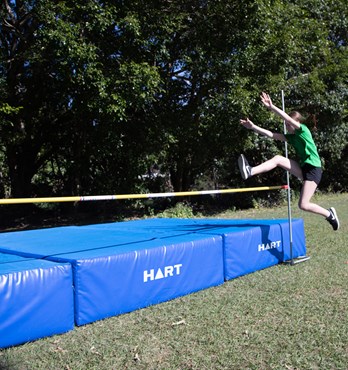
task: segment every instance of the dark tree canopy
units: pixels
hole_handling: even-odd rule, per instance
[[[308,117],[322,158],[325,171],[323,187],[328,190],[347,190],[348,176],[348,108],[348,11],[345,1],[294,0],[289,2],[257,0],[246,2],[232,0],[198,1],[167,0],[161,1],[100,1],[96,0],[58,1],[18,1],[4,0],[0,9],[0,191],[2,197],[27,197],[57,195],[94,194],[146,191],[151,184],[143,177],[155,164],[164,176],[157,190],[172,189],[178,191],[207,186],[231,187],[242,184],[235,163],[240,152],[246,152],[253,161],[260,161],[283,149],[279,145],[240,129],[239,118],[249,115],[255,122],[282,130],[282,124],[260,106],[259,97],[261,91],[269,91],[276,104],[280,104],[280,91],[284,89],[287,110],[298,109]],[[280,175],[276,172],[254,181],[279,183]]]

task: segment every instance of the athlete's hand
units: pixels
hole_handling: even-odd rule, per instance
[[[244,118],[246,119],[240,119],[240,122],[244,127],[248,129],[252,129],[254,125],[254,123],[248,118]]]
[[[262,92],[261,96],[261,100],[264,105],[269,109],[272,107],[272,101],[270,97],[267,93],[263,92]]]

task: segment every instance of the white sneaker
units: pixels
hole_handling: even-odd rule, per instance
[[[337,214],[335,208],[332,207],[327,210],[330,212],[330,216],[325,219],[331,224],[331,225],[334,231],[338,230],[340,226],[339,220],[337,216]]]
[[[238,164],[241,174],[242,178],[245,180],[251,177],[251,171],[252,167],[251,167],[243,154],[241,154],[238,159]]]

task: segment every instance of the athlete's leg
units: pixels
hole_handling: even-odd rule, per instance
[[[314,181],[310,181],[306,180],[303,184],[301,191],[299,202],[298,204],[300,209],[305,211],[310,212],[324,216],[326,218],[330,216],[330,212],[322,207],[310,201],[317,187],[317,185]]]
[[[288,171],[293,175],[302,180],[303,178],[302,170],[298,163],[295,161],[279,155],[276,155],[271,159],[264,162],[257,166],[251,168],[251,174],[252,176],[260,174],[271,171],[272,170],[277,167],[280,167]]]

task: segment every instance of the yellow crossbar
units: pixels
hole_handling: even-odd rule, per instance
[[[194,191],[174,192],[158,193],[136,194],[103,195],[87,196],[76,196],[54,197],[26,198],[16,198],[0,199],[0,205],[17,204],[32,203],[67,202],[93,201],[106,200],[136,199],[147,198],[171,197],[180,196],[193,196],[197,195],[220,194],[244,192],[262,191],[282,189],[287,189],[288,185],[280,185],[278,186],[265,186],[261,187],[239,188],[232,189],[210,190]]]

